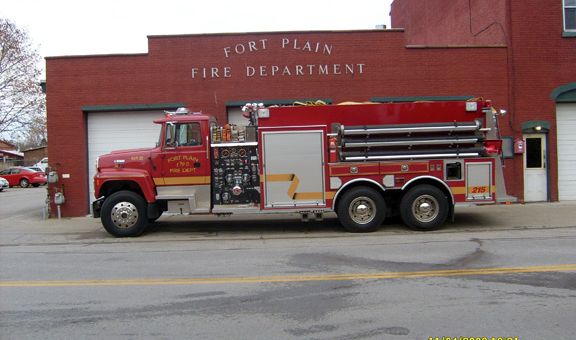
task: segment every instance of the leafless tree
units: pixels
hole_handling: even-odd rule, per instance
[[[26,32],[20,29],[8,19],[0,18],[0,136],[10,136],[15,139],[27,139],[33,134],[38,134],[45,137],[46,124],[45,113],[45,99],[40,86],[40,57],[37,51],[33,48]],[[34,136],[33,140],[43,139]]]
[[[26,129],[18,134],[15,143],[19,148],[21,150],[26,150],[31,148],[35,148],[41,146],[47,146],[46,115],[35,115],[28,123]]]

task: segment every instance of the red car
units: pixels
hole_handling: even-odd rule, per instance
[[[25,188],[31,185],[35,187],[46,184],[47,182],[46,174],[42,172],[38,172],[28,168],[22,167],[13,167],[0,171],[0,177],[4,178],[9,182],[9,186],[15,186],[19,185],[20,187]]]

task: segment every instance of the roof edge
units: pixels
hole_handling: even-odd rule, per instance
[[[337,34],[342,33],[393,33],[404,32],[403,28],[396,28],[392,29],[366,29],[344,30],[329,30],[307,31],[277,31],[255,32],[231,32],[209,33],[185,34],[161,35],[148,35],[147,38],[150,39],[173,38],[199,37],[210,36],[223,36],[246,35],[270,35],[293,34],[320,34],[333,33]]]
[[[144,56],[148,56],[148,52],[144,53],[129,53],[107,54],[100,54],[78,55],[74,55],[52,56],[48,56],[43,59],[47,60],[65,59],[86,58],[98,58],[119,57],[123,57]]]

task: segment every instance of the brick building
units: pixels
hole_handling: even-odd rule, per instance
[[[18,165],[22,165],[23,159],[23,154],[18,150],[17,146],[14,145],[4,140],[0,140],[0,170],[13,166]]]
[[[576,200],[576,137],[573,132],[576,127],[576,0],[429,0],[424,2],[416,0],[395,0],[392,6],[392,26],[405,28],[406,44],[421,46],[463,46],[506,45],[506,74],[493,74],[494,78],[507,77],[507,108],[510,113],[505,119],[505,133],[512,139],[523,139],[526,143],[526,153],[506,161],[508,190],[523,201],[537,201]]]
[[[0,150],[9,150],[16,151],[17,149],[18,148],[14,145],[6,141],[0,140]]]
[[[27,166],[31,166],[39,162],[45,157],[47,157],[47,147],[45,146],[41,146],[39,147],[32,148],[24,150],[23,149],[24,159],[24,164]]]
[[[523,130],[541,127],[540,132],[548,138],[547,199],[558,200],[556,141],[556,102],[574,98],[574,47],[571,31],[563,31],[563,2],[559,0],[557,6],[546,5],[533,20],[541,14],[549,18],[543,35],[519,30],[525,23],[515,22],[514,10],[526,10],[520,4],[547,4],[551,1],[485,1],[487,7],[503,9],[487,21],[499,22],[480,33],[456,34],[459,27],[468,31],[467,20],[435,20],[453,6],[454,18],[469,17],[467,0],[458,1],[438,0],[428,1],[424,13],[414,0],[396,0],[392,8],[393,25],[404,29],[355,31],[295,32],[153,36],[148,37],[148,54],[59,57],[47,58],[47,98],[50,165],[60,174],[60,182],[50,186],[51,192],[63,191],[67,199],[62,209],[63,216],[80,216],[89,212],[94,161],[99,154],[120,148],[153,146],[157,139],[159,128],[150,122],[160,116],[162,110],[186,106],[193,110],[215,115],[220,122],[241,120],[239,108],[245,102],[263,102],[269,104],[289,103],[295,100],[321,99],[333,102],[377,100],[400,100],[404,97],[441,97],[445,99],[479,96],[492,99],[495,105],[510,110],[503,127],[504,134],[513,138],[523,138]],[[517,155],[505,161],[508,192],[523,199],[523,155]],[[533,49],[515,40],[539,39],[558,48],[554,53],[538,46]],[[420,20],[426,20],[434,34],[422,29]],[[470,22],[484,29],[485,22],[471,17]],[[478,13],[485,15],[487,10],[482,6]],[[454,40],[445,40],[452,32]]]

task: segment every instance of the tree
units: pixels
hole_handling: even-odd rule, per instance
[[[41,146],[47,146],[46,115],[36,115],[29,121],[26,127],[23,131],[19,132],[15,138],[16,142],[15,144],[19,147],[20,150],[25,150]]]
[[[14,139],[19,140],[24,139],[34,141],[45,140],[46,132],[45,99],[40,86],[40,78],[41,72],[39,67],[41,59],[39,54],[32,46],[26,32],[18,28],[14,23],[7,19],[0,18],[0,136],[10,136]]]

